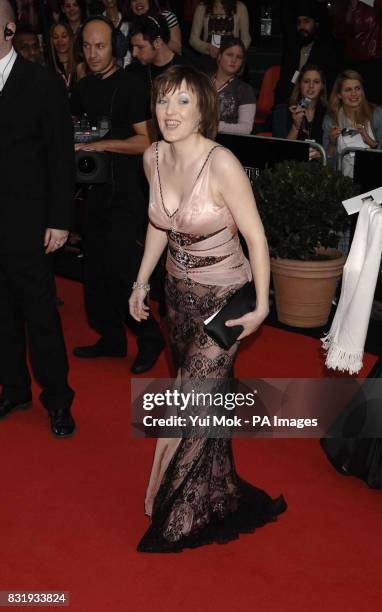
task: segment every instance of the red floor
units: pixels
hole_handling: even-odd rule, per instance
[[[77,393],[73,409],[79,430],[73,439],[56,440],[50,435],[46,416],[37,399],[33,410],[13,415],[0,423],[0,439],[2,460],[0,522],[1,551],[0,590],[62,590],[71,592],[70,610],[88,612],[152,610],[172,612],[181,608],[183,612],[217,610],[272,612],[361,611],[379,609],[382,595],[381,569],[382,565],[382,493],[370,490],[359,480],[339,476],[329,465],[316,440],[272,440],[248,439],[235,441],[236,464],[240,474],[275,496],[282,491],[290,507],[278,521],[227,545],[214,545],[173,555],[143,555],[135,552],[135,546],[148,524],[143,512],[143,499],[152,457],[153,441],[133,439],[129,433],[129,368],[134,354],[127,359],[82,361],[71,358],[71,382]],[[265,327],[255,342],[245,347],[238,358],[237,373],[241,376],[323,376],[322,358],[317,340]],[[60,279],[59,292],[66,302],[61,310],[69,352],[75,345],[93,341],[95,337],[84,321],[80,285]],[[167,356],[162,356],[154,375],[168,376]]]

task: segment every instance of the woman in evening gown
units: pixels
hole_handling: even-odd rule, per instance
[[[269,259],[266,240],[248,179],[238,160],[227,150],[213,142],[218,124],[218,105],[216,91],[207,76],[188,66],[173,66],[154,81],[152,96],[153,113],[164,140],[153,144],[144,154],[145,171],[150,184],[149,224],[141,267],[129,303],[131,315],[138,321],[147,318],[149,310],[145,303],[150,275],[168,244],[165,286],[170,346],[180,385],[198,385],[209,379],[223,380],[231,377],[233,364],[239,345],[237,341],[228,351],[221,348],[203,331],[203,321],[222,307],[230,296],[253,277],[257,296],[257,305],[255,310],[234,321],[227,322],[228,326],[240,324],[243,328],[239,340],[254,332],[268,315]],[[283,498],[272,499],[268,494],[241,480],[235,470],[230,437],[213,438],[194,436],[158,440],[145,501],[145,513],[151,517],[151,525],[138,546],[138,552],[172,552],[213,542],[226,542],[276,519],[287,507]],[[247,243],[250,262],[244,257],[238,235],[238,228]]]

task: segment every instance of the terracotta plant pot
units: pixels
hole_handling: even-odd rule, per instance
[[[330,313],[332,302],[335,292],[337,280],[341,275],[347,257],[335,249],[318,249],[316,253],[324,258],[311,261],[303,261],[275,258],[271,258],[271,267],[275,291],[277,316],[279,321],[290,326],[303,328],[320,327],[326,325]]]

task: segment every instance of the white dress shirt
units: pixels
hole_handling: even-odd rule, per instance
[[[17,54],[13,46],[7,55],[0,59],[0,92],[4,87],[6,82],[13,67],[15,61],[17,57]]]
[[[299,70],[300,70],[300,72],[304,65],[308,63],[309,56],[313,46],[313,41],[311,44],[305,45],[301,47],[300,55]]]

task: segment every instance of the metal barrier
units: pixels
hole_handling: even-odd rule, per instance
[[[314,148],[320,152],[321,156],[322,165],[327,166],[327,156],[326,152],[324,148],[321,144],[314,141],[306,140],[292,140],[281,138],[276,137],[258,136],[254,135],[254,138],[264,140],[270,141],[278,143],[283,142],[284,144],[287,140],[288,144],[292,142],[306,145],[308,144],[310,148]]]
[[[348,154],[355,153],[358,151],[362,151],[366,149],[359,147],[345,147],[339,154],[337,162],[337,168],[342,174],[344,169],[343,167],[344,161],[344,159]]]
[[[323,166],[326,166],[327,164],[327,156],[326,152],[324,148],[320,143],[314,142],[309,142],[310,146],[311,147],[317,149],[321,155],[321,159]]]
[[[339,154],[338,163],[338,168],[343,174],[344,159],[346,155],[354,153],[354,174],[353,181],[359,185],[362,193],[366,192],[381,186],[382,184],[382,150],[378,149],[368,149],[360,147],[347,147]]]
[[[252,171],[256,177],[263,170],[285,160],[308,161],[310,148],[313,148],[319,151],[321,155],[321,161],[323,165],[327,165],[327,158],[325,150],[320,144],[315,142],[251,135],[237,135],[225,133],[218,133],[216,140],[221,144],[232,151],[242,164],[247,171]]]

